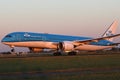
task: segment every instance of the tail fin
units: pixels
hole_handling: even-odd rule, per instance
[[[110,26],[104,33],[102,36],[103,37],[111,36],[115,34],[118,24],[118,21],[114,21]],[[113,38],[110,38],[109,41],[113,41]]]

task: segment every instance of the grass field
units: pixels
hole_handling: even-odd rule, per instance
[[[0,58],[0,80],[81,80],[79,79],[84,80],[119,80],[120,78],[120,54],[116,54],[112,55],[85,55],[79,56],[81,55],[75,56],[50,56],[34,57],[16,58]]]

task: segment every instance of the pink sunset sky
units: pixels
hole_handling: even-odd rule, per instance
[[[1,0],[0,3],[0,40],[7,34],[9,33],[18,31],[39,32],[49,33],[58,34],[72,35],[81,36],[100,37],[104,32],[110,25],[114,20],[118,20],[119,24],[117,31],[117,33],[120,33],[120,0]],[[10,49],[9,47],[0,43],[0,52],[5,51],[9,51]],[[120,38],[115,41],[120,42]]]

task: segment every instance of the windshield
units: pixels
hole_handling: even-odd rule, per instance
[[[11,35],[7,35],[6,37],[13,37]]]

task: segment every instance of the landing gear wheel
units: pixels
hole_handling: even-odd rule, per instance
[[[13,48],[11,48],[10,54],[15,54],[15,49]]]
[[[13,48],[12,47],[11,52],[15,52],[15,49]]]
[[[69,52],[68,55],[76,55],[76,52],[72,51],[73,52]]]
[[[56,52],[52,54],[55,56],[60,56],[61,54],[61,52]]]

